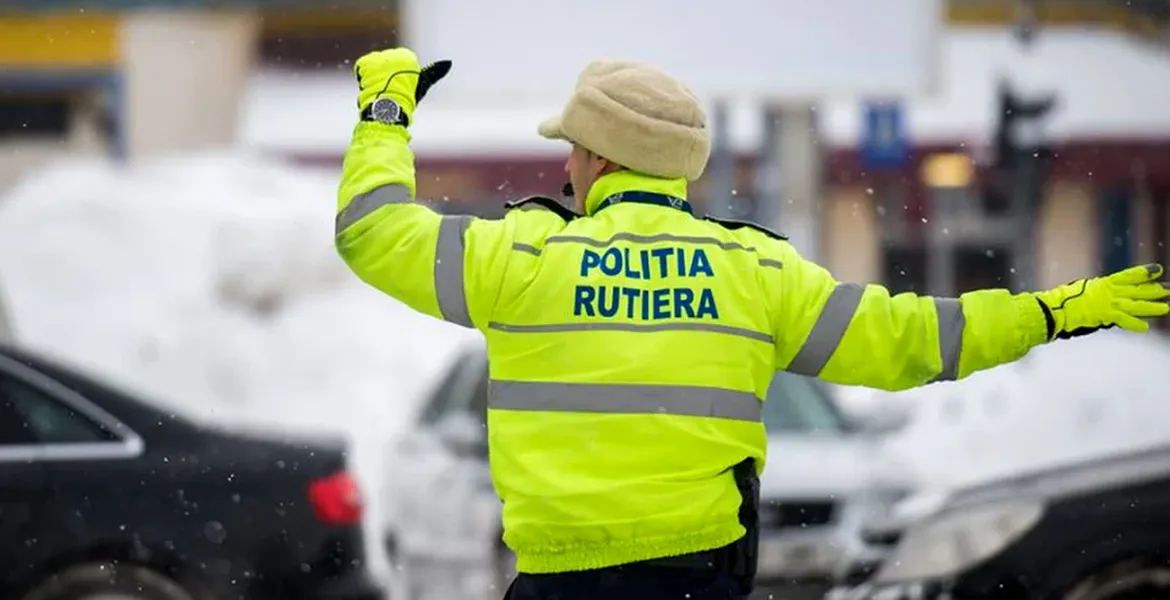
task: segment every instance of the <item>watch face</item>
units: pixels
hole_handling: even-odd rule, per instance
[[[394,123],[398,121],[401,114],[401,108],[396,102],[388,98],[381,98],[374,101],[371,108],[371,114],[374,120],[384,123]]]

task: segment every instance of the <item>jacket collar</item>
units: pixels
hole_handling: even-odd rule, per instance
[[[585,215],[593,215],[601,203],[608,197],[622,192],[637,191],[663,194],[682,199],[687,199],[687,182],[685,178],[671,179],[659,178],[627,170],[623,170],[603,175],[595,181],[588,192],[585,204]]]

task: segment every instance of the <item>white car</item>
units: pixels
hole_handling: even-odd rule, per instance
[[[485,420],[487,399],[487,362],[481,346],[462,352],[420,406],[413,427],[399,440],[397,456],[391,462],[385,483],[389,525],[386,537],[387,553],[396,570],[395,600],[446,600],[450,598],[501,598],[510,576],[510,555],[501,543],[500,502],[491,484],[488,468]]]
[[[416,426],[402,439],[388,478],[390,523],[386,538],[388,552],[400,576],[399,590],[409,600],[501,597],[514,572],[512,555],[501,542],[500,505],[489,478],[486,437],[487,363],[481,347],[461,354],[419,410]],[[762,482],[760,587],[797,597],[821,598],[835,573],[867,550],[860,540],[860,522],[910,492],[913,481],[888,475],[886,467],[904,474],[905,470],[881,461],[880,438],[852,427],[833,404],[827,388],[813,379],[780,372],[774,381],[763,414],[769,433],[769,460]]]
[[[907,529],[940,511],[952,497],[952,492],[944,488],[928,487],[924,486],[894,505],[884,514],[862,525],[862,535],[867,547],[867,552],[855,556],[837,572],[833,588],[825,596],[825,600],[849,600],[856,596],[863,598],[868,589],[866,585],[893,553]]]
[[[879,517],[918,486],[912,470],[885,451],[885,434],[902,423],[883,418],[871,425],[854,423],[838,410],[830,388],[815,379],[779,371],[773,380],[762,414],[768,433],[768,462],[761,481],[761,542],[757,586],[783,598],[822,598],[842,569],[882,550],[862,541],[861,526]]]

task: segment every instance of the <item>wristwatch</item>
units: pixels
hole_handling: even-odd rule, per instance
[[[409,123],[409,119],[398,103],[392,99],[388,98],[378,98],[368,105],[361,113],[361,119],[364,121],[370,121],[393,125],[398,125],[407,126]]]

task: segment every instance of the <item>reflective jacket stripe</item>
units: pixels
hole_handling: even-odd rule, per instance
[[[513,250],[530,254],[537,256],[541,256],[541,250],[529,244],[517,243],[513,243],[512,248]]]
[[[434,271],[435,286],[438,304],[444,320],[469,328],[474,327],[469,314],[464,279],[465,243],[465,234],[472,221],[472,216],[443,216],[441,222],[437,238]]]
[[[854,316],[862,302],[865,287],[857,284],[838,284],[829,296],[808,337],[786,370],[795,373],[811,376],[818,376],[842,341]],[[950,381],[958,378],[962,336],[965,320],[959,300],[952,298],[932,298],[937,315],[939,352],[942,368],[933,381]]]
[[[600,240],[584,236],[559,234],[550,236],[546,239],[546,244],[568,243],[577,243],[599,248],[607,248],[615,242],[622,241],[647,244],[651,243],[670,242],[714,245],[726,250],[739,250],[755,252],[757,248],[750,246],[746,246],[736,242],[723,241],[713,237],[701,236],[689,236],[664,233],[660,234],[646,235],[621,232]]]
[[[701,331],[724,334],[751,339],[769,344],[774,344],[774,338],[770,334],[737,327],[712,323],[701,323],[687,322],[642,324],[638,323],[605,322],[516,325],[493,322],[488,325],[489,329],[513,333],[547,333],[581,331],[621,331],[635,333],[648,333],[670,331]]]
[[[735,242],[724,241],[713,237],[701,236],[687,236],[672,234],[663,234],[645,235],[621,232],[602,240],[594,239],[586,236],[560,235],[551,236],[546,240],[546,244],[576,243],[598,248],[610,248],[614,242],[628,242],[646,244],[666,242],[711,245],[730,251],[736,250],[757,253],[757,248],[753,246],[748,246]],[[768,258],[758,258],[758,265],[773,268],[782,268],[782,264],[779,260]],[[513,244],[513,250],[529,253],[540,256],[541,250],[531,246],[520,244]]]
[[[942,361],[942,368],[940,373],[933,381],[953,381],[959,379],[959,373],[963,333],[966,321],[960,301],[954,298],[933,298],[937,314],[939,341],[939,350]]]
[[[501,410],[630,414],[653,414],[718,418],[761,423],[761,400],[752,393],[718,388],[670,385],[554,383],[491,380],[488,407]]]
[[[840,284],[835,287],[823,307],[808,337],[787,368],[789,372],[812,376],[817,376],[827,363],[843,338],[864,294],[864,287],[857,284]]]
[[[391,184],[379,187],[365,193],[356,196],[335,216],[335,235],[339,235],[346,229],[383,206],[408,203],[412,201],[411,192],[405,185]]]
[[[434,278],[437,303],[443,319],[464,327],[474,327],[469,312],[464,282],[465,234],[472,221],[470,216],[442,216],[436,242]],[[397,184],[389,184],[374,189],[366,193],[355,196],[335,218],[335,235],[339,235],[348,228],[383,206],[410,203],[412,199],[409,187]]]

